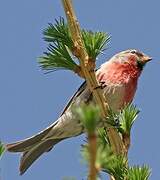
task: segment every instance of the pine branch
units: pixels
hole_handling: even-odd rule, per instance
[[[82,33],[82,39],[83,39],[86,50],[90,59],[95,60],[96,60],[97,56],[101,53],[103,53],[106,48],[106,46],[110,40],[110,36],[106,33],[102,32],[94,32],[90,31],[82,30],[81,35]]]
[[[72,40],[70,31],[68,26],[69,25],[65,23],[64,18],[61,17],[59,20],[55,20],[55,24],[54,25],[50,23],[48,27],[43,31],[45,41],[49,43],[48,47],[48,51],[44,53],[44,56],[40,57],[39,60],[40,65],[42,69],[50,72],[61,69],[71,70],[72,71],[79,74],[82,78],[83,76],[81,72],[80,73],[80,68],[78,64],[75,62],[77,54],[75,52],[74,44]],[[83,30],[81,30],[82,36],[86,50],[89,56],[90,60],[91,60],[95,61],[98,55],[104,51],[106,47],[106,46],[110,39],[109,35],[103,32],[94,32]]]
[[[88,180],[95,180],[97,179],[97,175],[98,171],[96,167],[97,148],[97,138],[96,129],[100,119],[99,108],[91,104],[92,105],[84,105],[76,109],[77,116],[75,117],[79,117],[83,124],[85,128],[87,133],[88,145],[88,153],[89,171]]]
[[[49,71],[47,70],[52,70],[52,71],[56,70],[63,69],[71,70],[75,72],[77,70],[78,66],[73,60],[73,58],[72,58],[68,48],[63,44],[58,42],[57,42],[53,45],[49,44],[48,51],[47,53],[46,51],[44,56],[39,58],[39,62],[42,68],[43,69]]]
[[[55,23],[54,25],[50,23],[48,27],[44,30],[43,35],[44,33],[44,39],[45,41],[50,43],[59,42],[65,45],[71,50],[73,49],[74,45],[73,41],[72,40],[68,25],[65,23],[64,18],[60,17],[60,19],[59,20],[55,19]]]
[[[93,64],[92,66],[89,62],[89,60],[90,60],[85,48],[80,29],[77,18],[76,18],[72,5],[71,0],[62,0],[64,8],[67,18],[71,34],[74,44],[76,57],[79,57],[81,69],[83,73],[86,80],[88,86],[91,92],[93,92],[93,95],[98,105],[100,106],[102,119],[104,119],[107,115],[107,111],[108,105],[104,96],[103,97],[103,93],[102,89],[97,89],[96,87],[100,86],[99,85],[96,79],[95,72],[94,74],[94,69],[95,65]],[[125,148],[121,139],[116,129],[109,127],[107,130],[110,141],[112,148],[116,154],[120,154],[124,153],[124,148]]]
[[[125,146],[126,152],[127,155],[130,145],[130,138],[131,130],[132,126],[136,119],[140,111],[137,108],[137,107],[132,104],[129,104],[125,106],[124,109],[120,110],[120,111],[115,113],[112,109],[109,108],[108,115],[106,122],[116,128],[122,135],[122,139]]]
[[[117,180],[124,180],[126,176],[127,170],[126,164],[128,163],[125,157],[118,155],[112,155],[111,157],[111,154],[108,158],[108,160],[102,164],[104,166],[101,166],[105,169],[102,169],[111,175]]]
[[[120,128],[118,128],[122,135],[123,141],[126,148],[126,152],[127,154],[130,146],[130,135],[132,126],[136,119],[140,111],[137,108],[137,107],[131,104],[127,104],[129,105],[126,105],[124,109],[120,112],[119,116]]]
[[[127,163],[127,161],[125,157],[120,155],[116,155],[114,154],[108,141],[108,139],[106,139],[106,134],[104,130],[102,129],[99,130],[99,135],[97,138],[97,149],[96,164],[96,168],[98,172],[101,171],[105,172],[109,174],[117,180],[124,180],[125,176],[126,178],[127,170],[128,170],[126,165]],[[89,162],[90,153],[88,144],[86,144],[82,146],[82,156]],[[89,144],[89,141],[88,142]]]
[[[106,132],[102,128],[98,130],[99,134],[97,137],[97,151],[96,164],[96,168],[98,171],[98,172],[102,171],[107,173],[109,174],[117,180],[149,180],[149,179],[151,172],[150,168],[149,167],[145,165],[141,166],[137,166],[129,167],[128,165],[128,161],[126,157],[121,155],[115,155],[112,150],[108,140]],[[82,154],[85,160],[89,161],[90,151],[89,153],[89,148],[88,144],[86,144],[82,146]]]
[[[97,165],[101,170],[102,171],[107,172],[110,176],[111,179],[120,180],[124,180],[125,174],[126,176],[127,168],[128,164],[127,159],[124,155],[118,155],[114,153],[111,146],[110,145],[109,139],[107,134],[106,134],[105,130],[101,128],[101,129],[98,130],[99,135],[98,138],[97,161]]]
[[[121,112],[120,111],[119,117],[120,125],[120,129],[119,129],[122,134],[126,134],[130,135],[131,130],[132,126],[136,119],[139,113],[140,112],[138,108],[132,104],[128,104],[128,106],[127,104]]]

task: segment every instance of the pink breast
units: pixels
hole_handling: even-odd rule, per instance
[[[110,104],[111,104],[118,108],[123,108],[124,105],[130,103],[133,99],[136,91],[137,85],[137,81],[140,74],[139,70],[127,64],[122,64],[124,65],[112,63],[108,63],[105,67],[105,65],[101,67],[101,69],[97,71],[97,78],[99,82],[104,82],[106,85],[111,87],[112,86],[116,88],[117,90],[113,96],[113,94],[111,95],[110,93],[109,98]],[[117,105],[115,106],[114,104],[116,103]],[[118,85],[117,86],[117,87],[114,86]],[[121,85],[120,87],[118,86]]]
[[[130,81],[125,85],[125,89],[124,102],[126,104],[131,103],[134,97],[137,87],[137,78],[133,78],[135,79],[130,79]]]

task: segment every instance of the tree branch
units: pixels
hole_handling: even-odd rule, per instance
[[[80,65],[82,71],[87,83],[87,85],[91,92],[93,92],[93,97],[94,95],[95,100],[100,107],[102,120],[106,118],[107,117],[108,105],[105,98],[103,94],[103,90],[99,88],[95,88],[99,86],[99,85],[96,79],[95,72],[93,67],[95,67],[95,64],[91,65],[91,63],[85,48],[82,38],[80,29],[79,24],[73,9],[72,2],[71,0],[62,0],[63,6],[65,11],[69,26],[72,38],[74,43],[75,53],[76,57],[79,57]],[[125,150],[124,144],[123,143],[116,129],[110,126],[107,127],[107,132],[110,142],[112,148],[115,154],[124,154]],[[92,63],[95,63],[93,60]]]

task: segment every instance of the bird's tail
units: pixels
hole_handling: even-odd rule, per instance
[[[36,159],[45,152],[47,152],[51,150],[55,144],[56,144],[62,140],[63,139],[49,139],[45,138],[45,137],[53,127],[56,124],[52,124],[52,125],[43,131],[32,137],[24,140],[9,144],[6,145],[6,150],[8,150],[10,152],[21,152],[23,153],[20,161],[20,174],[22,175],[32,164]]]

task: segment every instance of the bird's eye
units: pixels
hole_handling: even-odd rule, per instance
[[[130,53],[135,54],[136,54],[137,51],[135,50],[131,50]]]

